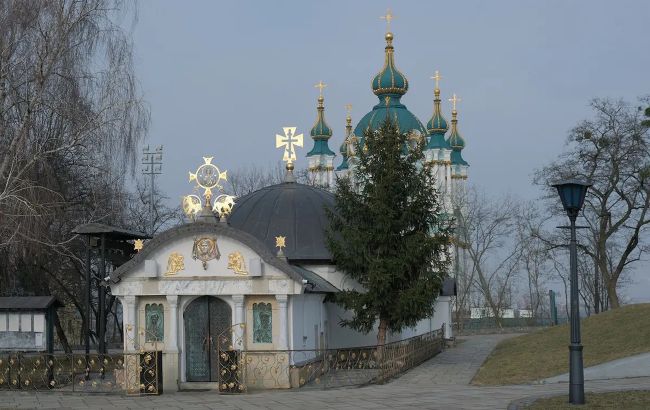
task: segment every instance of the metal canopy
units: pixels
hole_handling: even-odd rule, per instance
[[[51,307],[60,307],[64,305],[61,302],[53,296],[14,296],[12,297],[0,297],[0,310],[5,311],[30,310],[46,310]]]
[[[149,239],[152,237],[143,233],[98,223],[88,223],[79,225],[72,230],[72,233],[91,236],[98,236],[105,235],[106,238],[110,240],[122,240],[145,239]]]

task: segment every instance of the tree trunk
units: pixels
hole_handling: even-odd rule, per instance
[[[609,307],[612,309],[616,309],[620,307],[619,297],[618,297],[616,289],[616,281],[612,279],[610,279],[607,284],[607,290],[609,303]]]
[[[72,353],[72,350],[70,346],[64,331],[61,325],[60,320],[58,313],[59,312],[54,312],[54,323],[59,341],[61,342],[63,348],[66,353]]]
[[[387,319],[381,318],[380,320],[377,337],[377,346],[381,346],[385,345],[388,322]]]

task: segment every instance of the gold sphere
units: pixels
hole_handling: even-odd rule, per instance
[[[393,34],[391,32],[387,32],[385,35],[385,40],[389,42],[393,40]]]

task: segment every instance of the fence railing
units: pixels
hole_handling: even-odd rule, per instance
[[[101,354],[70,353],[0,352],[0,390],[50,390],[92,393],[122,392],[133,395],[150,394],[158,394],[160,389],[158,376],[160,363],[159,352],[117,353]]]
[[[443,333],[441,329],[400,341],[386,344],[382,346],[371,346],[347,348],[299,350],[246,350],[236,351],[237,360],[222,353],[221,357],[233,365],[220,372],[223,379],[219,386],[222,392],[235,393],[260,389],[322,389],[383,383],[434,356],[443,349]]]
[[[243,337],[243,329],[236,326],[233,332],[222,335],[224,342],[218,345],[218,380],[220,393],[240,393],[260,389],[322,389],[384,383],[441,352],[443,348],[443,329],[384,345],[347,348],[300,350],[237,350],[238,343],[232,341]],[[158,351],[141,351],[135,352],[113,353],[109,354],[13,352],[0,352],[0,390],[49,390],[91,393],[125,393],[129,395],[158,394],[162,393],[162,353]]]

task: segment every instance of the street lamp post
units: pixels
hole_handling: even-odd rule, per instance
[[[576,224],[576,219],[583,205],[586,193],[588,188],[591,184],[587,182],[576,180],[568,180],[552,184],[557,190],[565,210],[570,220],[570,277],[571,291],[570,295],[571,315],[570,321],[571,343],[569,347],[570,355],[570,379],[569,402],[572,404],[585,404],[584,387],[584,380],[583,359],[580,332],[579,301],[578,286],[577,263]]]

